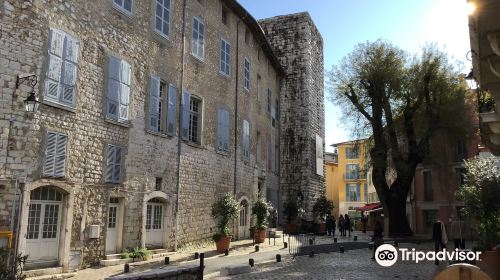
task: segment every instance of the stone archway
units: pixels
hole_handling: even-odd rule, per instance
[[[49,180],[42,180],[32,183],[26,184],[23,193],[21,208],[20,228],[18,238],[19,242],[18,253],[29,255],[26,267],[27,269],[60,266],[62,266],[63,271],[67,271],[69,267],[69,262],[71,235],[71,229],[73,218],[73,188],[65,183],[59,182],[53,182]]]
[[[240,207],[240,216],[238,221],[237,230],[237,235],[239,240],[249,238],[251,237],[250,232],[250,222],[251,218],[250,207],[249,199],[245,196],[243,196],[238,200]]]
[[[157,249],[158,248],[167,248],[169,243],[168,237],[173,228],[170,227],[172,219],[171,202],[169,197],[166,193],[159,191],[154,191],[144,195],[143,200],[142,215],[141,246],[144,247]]]

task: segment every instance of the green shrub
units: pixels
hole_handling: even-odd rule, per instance
[[[23,274],[23,267],[28,257],[27,255],[23,255],[19,254],[20,255],[15,256],[13,252],[2,248],[0,248],[0,279],[13,280],[22,280],[26,278]],[[9,258],[11,263],[8,265]]]
[[[254,228],[259,229],[266,229],[268,225],[269,211],[270,208],[272,208],[270,203],[265,201],[261,196],[253,205],[252,208],[252,214],[255,218],[255,224]]]
[[[151,254],[151,252],[146,248],[135,247],[134,249],[127,249],[121,254],[121,258],[124,259],[130,258],[137,259],[143,259]]]
[[[333,202],[328,200],[325,195],[321,195],[316,201],[313,207],[313,212],[315,217],[317,217],[322,220],[326,215],[330,214],[334,207]]]
[[[229,236],[231,235],[231,231],[228,227],[228,224],[239,217],[239,204],[234,198],[231,193],[226,193],[224,196],[212,204],[212,209],[211,213],[213,217],[217,224],[217,231],[213,238],[215,242],[222,237]]]

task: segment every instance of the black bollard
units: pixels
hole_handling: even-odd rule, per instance
[[[398,247],[398,242],[396,241],[395,240],[394,245],[397,249],[399,246]]]
[[[204,253],[200,253],[199,257],[200,261],[200,262],[199,279],[203,279],[204,267]]]
[[[165,257],[164,262],[165,265],[169,265],[170,263],[170,258],[169,257]]]
[[[288,243],[286,242],[284,242],[284,248],[286,249],[288,247]]]
[[[252,268],[254,265],[254,260],[255,259],[251,258],[249,260],[249,264]]]
[[[357,236],[354,236],[354,241],[357,241]]]
[[[369,250],[372,250],[373,248],[373,244],[371,243],[370,242],[368,246]]]
[[[280,254],[276,254],[276,262],[281,262],[281,255]]]
[[[314,250],[311,251],[309,256],[312,257],[314,257],[315,253],[314,254]]]
[[[259,245],[256,245],[255,248],[255,252],[259,252]]]
[[[198,259],[199,257],[199,253],[197,252],[195,252],[194,257],[194,259]]]
[[[334,240],[334,243],[337,243],[337,238],[335,236]]]
[[[340,249],[340,253],[344,253],[344,246],[340,246],[339,249]]]
[[[309,245],[313,245],[314,242],[313,239],[309,239]]]
[[[130,269],[129,264],[125,264],[124,267],[124,273],[129,273]]]
[[[228,256],[229,252],[229,249],[226,249],[224,253],[225,253],[225,256]]]

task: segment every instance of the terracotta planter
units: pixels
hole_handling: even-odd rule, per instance
[[[316,233],[321,234],[325,234],[326,232],[326,223],[320,223],[318,226],[318,232]]]
[[[216,242],[216,249],[218,253],[223,253],[227,250],[229,249],[231,240],[231,236],[224,236],[219,238]]]
[[[481,253],[480,257],[481,261],[479,262],[479,266],[483,266],[486,267],[489,272],[493,273],[496,278],[494,279],[500,279],[500,265],[499,267],[500,261],[500,251],[486,251],[482,253]]]
[[[265,242],[266,234],[266,229],[255,229],[254,232],[254,238],[256,243],[261,243]]]
[[[295,230],[295,226],[294,224],[290,224],[288,223],[284,225],[284,233],[289,234],[294,232]]]

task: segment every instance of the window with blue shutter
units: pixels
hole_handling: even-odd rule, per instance
[[[181,136],[183,140],[188,140],[189,136],[189,128],[190,108],[190,102],[191,96],[189,92],[188,91],[184,91],[182,97],[182,119]]]
[[[218,150],[221,151],[225,151],[225,152],[229,151],[229,113],[226,109],[219,108],[218,111],[218,123],[217,138],[217,142]]]
[[[170,0],[156,0],[155,21],[155,31],[164,36],[167,37],[169,36],[170,24]]]
[[[192,51],[192,55],[201,60],[205,59],[204,58],[204,41],[205,27],[203,22],[199,19],[195,17],[193,17],[192,36],[192,42],[191,47]]]
[[[249,123],[247,120],[243,120],[243,158],[247,160],[249,160],[250,156],[250,150],[249,152],[250,146],[250,130]]]
[[[356,186],[356,201],[359,201],[357,202],[361,201],[360,196],[360,186],[359,182]]]
[[[44,157],[43,172],[44,176],[53,177],[64,177],[65,175],[66,160],[67,144],[67,135],[62,133],[52,132],[48,132],[47,135],[45,153]]]
[[[130,16],[131,14],[132,16],[132,10],[133,0],[113,0],[113,7],[114,7],[120,11]]]
[[[109,183],[120,183],[121,173],[122,154],[122,150],[123,150],[121,146],[113,145],[108,145],[107,148],[107,165],[105,177],[105,181]]]
[[[49,36],[48,61],[48,65],[46,74],[44,98],[49,101],[74,108],[76,104],[76,89],[79,49],[80,45],[79,41],[60,30],[55,29],[51,29]]]
[[[159,77],[153,76],[150,78],[149,89],[149,125],[148,127],[150,131],[156,132],[160,132],[161,128],[161,97],[162,99],[160,88],[160,81]]]
[[[168,91],[168,102],[167,123],[167,134],[173,136],[175,133],[176,110],[176,106],[177,90],[175,86],[171,84],[169,84]]]
[[[244,89],[247,93],[249,91],[250,87],[250,60],[247,58],[245,58],[244,61]]]
[[[223,75],[228,76],[230,75],[230,71],[231,51],[231,47],[228,41],[227,41],[223,39],[221,40],[220,59],[220,68],[219,70]]]
[[[108,66],[108,83],[107,106],[107,117],[119,121],[128,121],[128,110],[130,90],[131,74],[131,66],[126,62],[110,55]]]

